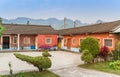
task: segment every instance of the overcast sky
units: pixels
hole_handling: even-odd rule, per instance
[[[120,20],[120,0],[0,0],[0,17],[1,17],[9,19],[13,19],[19,17],[27,17],[37,19],[46,19],[52,17],[58,18],[59,19],[63,19],[64,17],[69,18],[74,20],[77,19],[81,20],[83,22],[92,23],[99,19],[106,21],[113,21]]]

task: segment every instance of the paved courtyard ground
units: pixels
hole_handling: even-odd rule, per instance
[[[61,77],[120,77],[119,75],[111,74],[97,71],[84,69],[83,68],[75,67],[67,67],[69,68],[64,68],[57,70],[52,71],[57,74]]]
[[[39,70],[32,65],[18,59],[12,54],[14,53],[0,53],[0,74],[8,74],[9,72],[9,70],[8,63],[11,62],[13,71],[14,71],[14,73],[21,71],[26,71],[35,70]],[[63,68],[68,67],[75,66],[79,64],[83,63],[80,59],[80,54],[75,54],[67,52],[59,51],[50,51],[50,54],[52,54],[51,61],[52,59],[52,67],[49,69],[51,70]],[[41,52],[17,52],[19,53],[28,55],[33,56],[40,56],[41,54]]]
[[[96,71],[83,69],[82,68],[78,68],[77,65],[82,64],[83,64],[83,63],[80,58],[80,54],[73,53],[61,51],[53,51],[49,52],[52,54],[51,61],[52,59],[52,66],[49,70],[53,71],[54,72],[62,77],[120,77],[120,76],[106,73]],[[16,58],[15,57],[13,54],[14,53],[0,53],[0,75],[4,74],[8,74],[9,72],[9,70],[8,63],[11,62],[13,71],[14,71],[14,73],[25,71],[37,70],[39,70],[32,65],[27,63]],[[41,52],[18,52],[20,53],[32,56],[40,56],[41,54]]]

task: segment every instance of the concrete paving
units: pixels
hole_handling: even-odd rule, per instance
[[[13,71],[15,73],[23,71],[25,71],[38,70],[37,68],[32,65],[18,59],[14,56],[12,52],[10,53],[0,53],[0,75],[3,74],[9,74],[9,68],[8,63],[11,62]],[[53,56],[51,57],[52,63],[52,68],[51,66],[50,70],[58,69],[62,68],[69,67],[83,63],[80,59],[80,54],[71,53],[67,52],[59,51],[50,51],[50,54]],[[28,55],[33,56],[40,56],[41,54],[41,52],[17,52],[19,53]]]
[[[55,70],[52,71],[57,74],[61,77],[120,77],[120,75],[118,75],[107,73],[97,71],[84,69],[82,68],[80,68],[76,66],[77,67],[69,67]]]
[[[53,56],[51,57],[52,63],[52,67],[48,70],[50,70],[59,75],[61,76],[59,77],[120,77],[120,76],[112,74],[105,73],[92,70],[89,70],[77,67],[79,64],[83,64],[83,61],[81,61],[80,56],[80,54],[73,53],[60,51],[52,51],[49,53]],[[13,52],[9,53],[0,53],[0,75],[7,74],[9,74],[9,70],[8,63],[11,62],[13,71],[14,71],[14,73],[26,71],[38,70],[37,68],[32,65],[20,60],[16,58],[15,57],[13,54]],[[41,52],[17,52],[19,53],[28,55],[33,56],[40,56],[41,54]]]

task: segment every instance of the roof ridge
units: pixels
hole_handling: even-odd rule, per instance
[[[116,22],[120,22],[120,20],[116,20],[118,21],[105,22],[101,23],[91,24],[84,26],[77,27],[73,28],[61,29],[59,30],[66,30],[79,28],[87,27],[96,26],[100,24],[104,24]]]
[[[103,33],[110,32],[114,29],[120,25],[120,20],[117,21],[107,22],[96,24],[89,25],[80,27],[72,28],[65,29],[59,30],[58,30],[61,35],[75,34],[79,34],[88,33]]]
[[[36,24],[28,24],[30,25],[24,24],[15,24],[3,23],[3,25],[7,25],[18,26],[34,26],[47,27],[51,27],[51,25],[47,25],[41,24],[42,25]]]

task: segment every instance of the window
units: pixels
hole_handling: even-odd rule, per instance
[[[30,38],[29,37],[25,37],[24,40],[24,44],[30,44]]]
[[[84,39],[80,39],[80,42],[84,41],[82,40]]]
[[[14,36],[13,39],[13,44],[17,44],[17,36]]]
[[[99,43],[100,45],[100,39],[97,39]]]
[[[73,39],[72,42],[72,44],[76,44],[76,39]]]
[[[112,47],[112,39],[104,39],[104,46]]]
[[[79,41],[80,44],[82,40],[83,40],[85,39],[80,39],[80,43]]]
[[[99,43],[100,41],[100,39],[96,39],[98,40]]]
[[[51,44],[51,38],[46,38],[45,43],[47,44]]]

